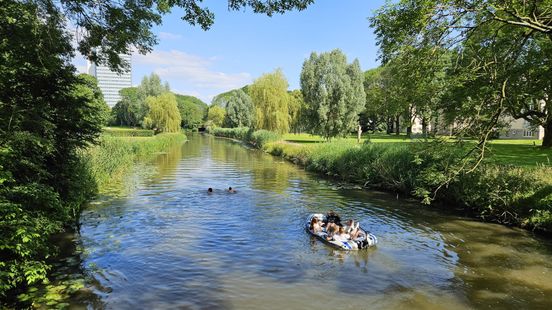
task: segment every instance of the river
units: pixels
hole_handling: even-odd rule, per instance
[[[129,179],[131,189],[122,195],[103,196],[89,205],[81,216],[80,234],[75,237],[78,245],[79,271],[87,277],[86,287],[68,302],[73,307],[128,309],[313,309],[393,309],[397,308],[434,309],[498,308],[503,309],[552,309],[552,243],[523,230],[496,225],[434,211],[391,195],[359,189],[317,176],[287,162],[228,140],[194,134],[184,145],[159,156],[154,162],[143,166]],[[303,228],[308,213],[323,212],[334,209],[345,219],[354,218],[379,238],[377,247],[352,253],[334,250],[309,236]],[[238,192],[230,195],[223,190],[230,185]],[[207,187],[215,188],[214,194],[207,195]]]

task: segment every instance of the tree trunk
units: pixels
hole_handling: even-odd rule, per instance
[[[423,138],[427,138],[428,134],[428,128],[427,119],[426,117],[422,117],[422,134]]]
[[[551,148],[552,146],[552,119],[551,119],[543,126],[544,128],[544,135],[542,143],[542,147],[545,148]]]
[[[391,117],[390,116],[387,120],[387,128],[386,133],[388,134],[392,134],[393,132],[393,121]]]
[[[406,134],[408,138],[411,138],[412,134],[412,126],[407,126],[406,130]]]
[[[400,116],[396,116],[395,123],[395,134],[398,135],[400,134]]]

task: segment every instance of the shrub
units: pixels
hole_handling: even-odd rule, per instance
[[[259,148],[262,148],[265,144],[281,140],[281,135],[278,134],[267,130],[258,130],[248,134],[248,142],[254,145]]]

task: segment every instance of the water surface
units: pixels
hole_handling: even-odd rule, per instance
[[[132,176],[133,191],[121,196],[103,197],[92,203],[82,214],[79,242],[81,249],[81,268],[89,279],[86,289],[71,300],[72,307],[128,309],[307,309],[312,308],[337,309],[393,309],[398,308],[431,309],[497,308],[504,309],[552,309],[552,244],[524,231],[435,212],[386,194],[357,189],[320,178],[282,160],[224,139],[195,135],[186,144],[160,156],[155,162],[140,168],[151,172]],[[354,253],[345,253],[332,249],[309,236],[304,230],[304,220],[309,213],[323,212],[333,208],[344,218],[354,218],[380,238],[377,247]],[[223,192],[229,185],[238,190],[235,195]],[[215,188],[215,194],[207,195],[207,187]]]

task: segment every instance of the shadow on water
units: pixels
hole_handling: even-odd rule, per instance
[[[92,203],[81,215],[79,269],[65,273],[89,275],[92,280],[69,302],[76,307],[131,309],[136,308],[233,309],[337,307],[410,308],[504,308],[550,308],[552,257],[552,245],[523,231],[492,224],[485,224],[452,215],[444,215],[383,193],[365,191],[341,186],[329,180],[319,178],[293,165],[230,141],[195,135],[182,147],[163,154],[134,177],[134,191],[119,197],[104,197]],[[333,208],[345,219],[354,218],[379,237],[379,246],[363,251],[347,253],[331,249],[304,232],[304,220],[309,213],[324,212]],[[232,195],[224,191],[230,185],[239,192]],[[208,186],[215,189],[213,194],[206,194]]]

